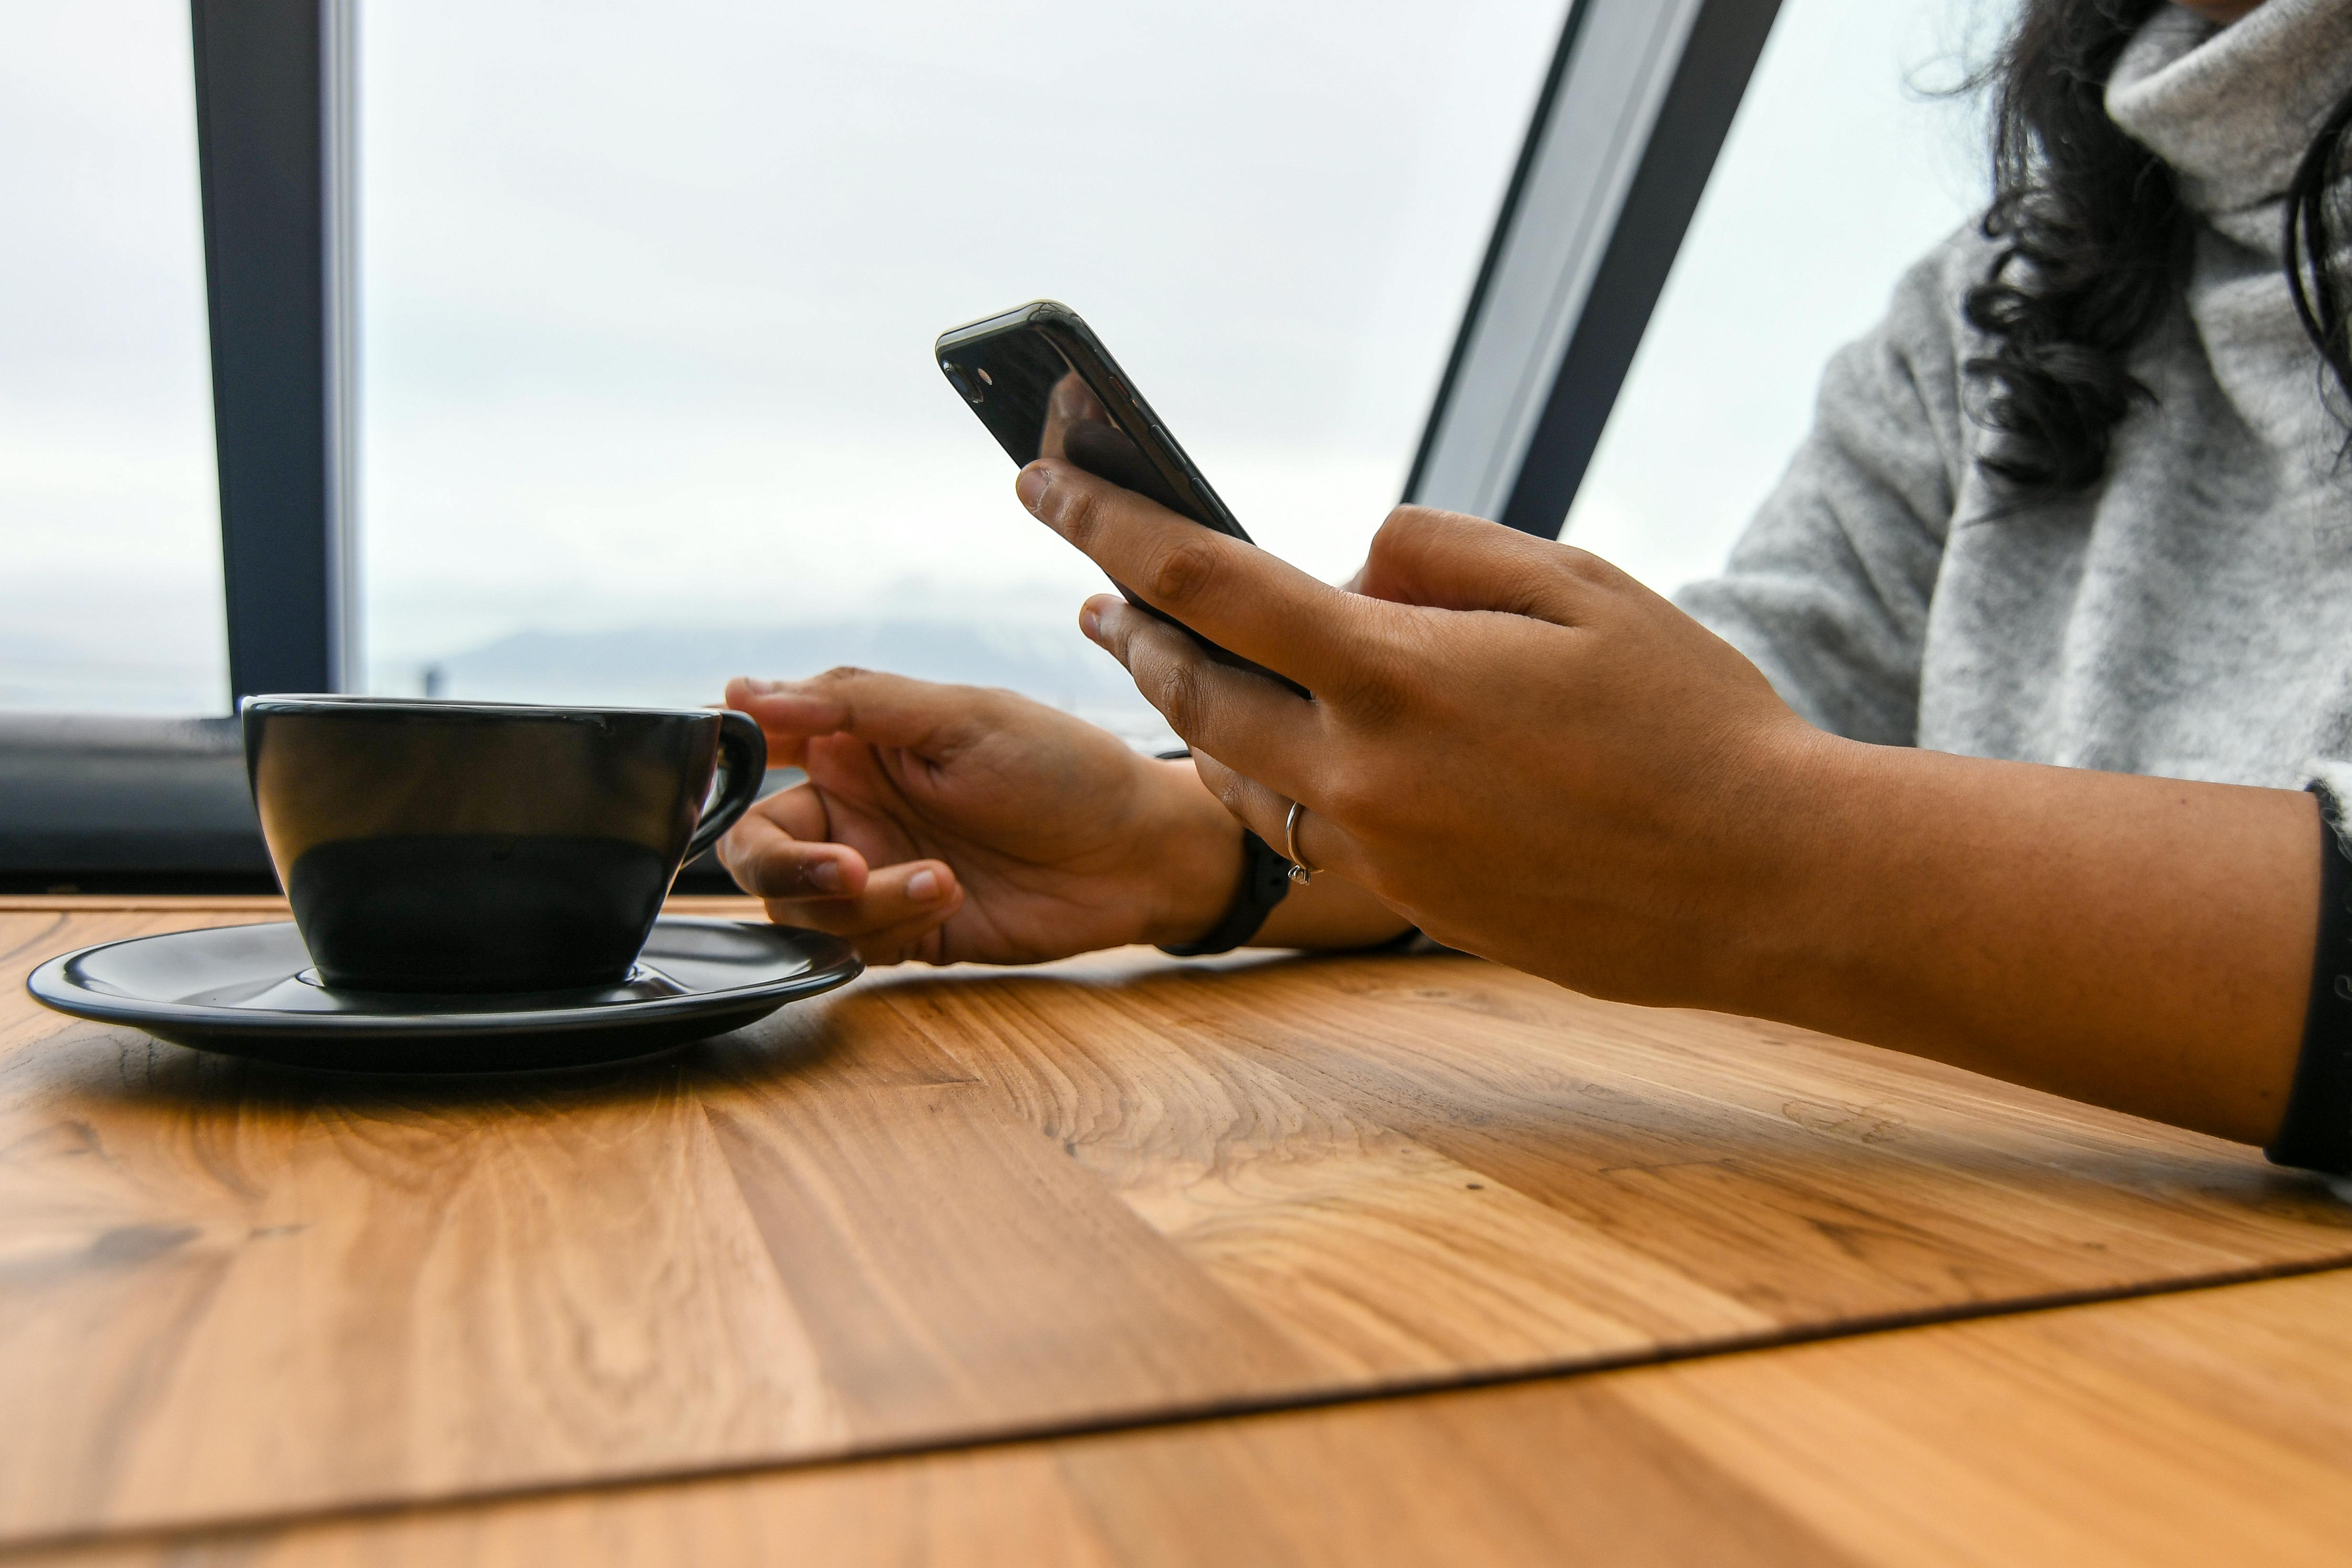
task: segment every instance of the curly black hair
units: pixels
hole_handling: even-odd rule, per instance
[[[1983,76],[1993,89],[1993,197],[1980,225],[1986,237],[2002,243],[1985,278],[1964,296],[1964,318],[1991,340],[1991,352],[1969,360],[1974,417],[1998,434],[1979,461],[2017,500],[2081,494],[2105,479],[2116,426],[2153,395],[2127,369],[2129,353],[2165,317],[2187,279],[2194,227],[2168,166],[2116,126],[2105,109],[2105,85],[2126,43],[2165,0],[2025,0],[2001,50]],[[2352,403],[2352,359],[2345,320],[2352,291],[2337,256],[2343,226],[2335,195],[2346,166],[2352,94],[2346,95],[2304,156],[2287,196],[2286,274],[2301,319],[2340,393]]]

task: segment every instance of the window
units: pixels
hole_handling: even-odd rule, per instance
[[[1715,572],[1810,428],[1815,388],[1831,353],[1873,327],[1902,271],[1981,208],[1989,190],[1979,105],[1928,90],[1956,84],[2006,19],[2007,5],[1983,0],[1786,0],[1562,534],[1602,555],[1664,592]]]
[[[368,689],[573,701],[706,701],[730,673],[803,671],[845,659],[1030,689],[1143,742],[1165,731],[1071,621],[1094,572],[1020,514],[1003,463],[929,364],[938,330],[1043,293],[1082,305],[1260,538],[1311,572],[1347,573],[1408,474],[1465,473],[1546,532],[1576,484],[1780,0],[1473,0],[1466,5],[1094,7],[1033,0],[976,18],[935,0],[845,15],[696,0],[677,8],[410,0],[93,0],[7,11],[15,50],[0,62],[0,157],[20,241],[0,256],[0,886],[258,887],[268,876],[244,789],[229,689]],[[1574,436],[1539,463],[1530,433],[1557,423]]]
[[[705,702],[730,673],[803,673],[844,660],[1022,688],[1143,739],[1160,729],[1118,670],[1075,631],[1076,603],[1102,584],[1091,567],[1019,513],[1008,464],[940,379],[928,351],[938,331],[1044,294],[1085,312],[1259,540],[1318,575],[1347,574],[1400,489],[1563,18],[1560,0],[1290,5],[1202,4],[780,7],[404,0],[368,8],[362,22],[364,624],[371,689],[570,700]]]
[[[9,47],[0,53],[0,188],[8,192],[8,243],[0,246],[0,708],[163,713],[222,712],[228,704],[187,6],[173,0],[79,0],[69,5],[19,0],[5,9]]]

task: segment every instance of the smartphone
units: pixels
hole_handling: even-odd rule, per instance
[[[1246,543],[1248,535],[1076,310],[1054,300],[1040,300],[948,331],[935,341],[935,356],[947,380],[1019,467],[1044,457],[1062,458],[1198,523]],[[1218,661],[1264,675],[1302,696],[1308,695],[1299,684],[1218,647],[1113,582],[1134,606],[1183,630]]]

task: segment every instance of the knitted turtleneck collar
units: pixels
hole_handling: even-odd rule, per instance
[[[2352,0],[2268,0],[2246,17],[2224,29],[2169,4],[2155,14],[2126,47],[2108,81],[2105,102],[2112,120],[2175,170],[2182,199],[2210,224],[2242,244],[2275,253],[2279,241],[2280,203],[2300,160],[2329,112],[2352,84]]]

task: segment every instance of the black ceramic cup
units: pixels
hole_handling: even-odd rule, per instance
[[[754,801],[765,770],[766,743],[758,725],[743,713],[689,710],[593,710],[349,696],[249,697],[239,705],[249,778],[269,852],[320,980],[334,988],[416,993],[545,992],[616,984],[629,975],[680,865],[715,841]]]

